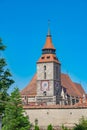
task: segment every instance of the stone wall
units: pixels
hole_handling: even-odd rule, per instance
[[[41,108],[43,109],[39,108],[29,108],[25,109],[26,112],[29,116],[30,122],[34,123],[33,124],[35,123],[35,119],[38,119],[38,125],[41,127],[46,127],[50,124],[52,124],[54,126],[61,126],[63,124],[66,126],[70,126],[70,127],[74,126],[75,123],[78,123],[79,120],[82,116],[87,117],[87,108],[72,108],[74,109],[70,108],[66,109],[65,108],[61,109],[55,108],[47,108],[45,109]]]
[[[53,67],[53,63],[49,62],[51,63],[38,63],[37,66],[37,80],[44,80],[44,66],[46,66],[46,74],[47,72],[46,79],[48,80],[53,79],[53,70],[54,72]]]

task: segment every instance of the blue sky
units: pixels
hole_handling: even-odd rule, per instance
[[[8,64],[8,67],[13,75],[13,79],[15,80],[15,85],[13,86],[17,86],[21,89],[25,87],[29,82],[36,71],[36,62],[39,58],[41,54],[41,50],[44,45],[48,28],[48,19],[50,19],[50,27],[52,36],[52,40],[54,45],[56,49],[56,53],[60,61],[62,66],[61,65],[62,72],[67,73],[69,74],[73,81],[81,83],[86,91],[87,93],[87,0],[0,0],[0,36],[3,40],[3,42],[7,47],[6,51],[4,53],[4,57],[5,57]],[[11,91],[13,88],[12,86]]]

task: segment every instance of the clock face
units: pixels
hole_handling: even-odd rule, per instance
[[[48,91],[49,88],[48,81],[42,81],[41,86],[41,90],[44,91]]]

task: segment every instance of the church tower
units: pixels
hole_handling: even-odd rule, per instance
[[[48,29],[48,33],[46,38],[46,42],[42,50],[42,54],[40,58],[37,62],[37,91],[36,100],[37,104],[59,104],[59,100],[61,93],[61,65],[56,55],[56,50],[53,45],[52,42],[52,38],[50,33],[50,29]]]

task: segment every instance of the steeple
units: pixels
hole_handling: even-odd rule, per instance
[[[46,41],[44,47],[42,49],[42,55],[38,61],[37,63],[41,63],[46,62],[44,63],[49,62],[55,62],[60,64],[58,58],[56,56],[56,50],[53,45],[52,41],[51,32],[50,34],[50,29],[48,26],[48,32],[46,37]]]
[[[42,54],[49,54],[47,53],[51,54],[55,54],[55,50],[56,50],[53,45],[52,40],[52,38],[50,32],[50,27],[48,27],[48,32],[46,37],[46,41],[44,46],[42,50]]]
[[[42,50],[49,49],[55,50],[55,49],[52,43],[52,38],[48,29],[48,34],[47,35],[45,44]]]
[[[60,67],[61,65],[57,57],[55,52],[56,50],[53,45],[52,42],[52,38],[50,33],[50,29],[48,26],[48,32],[46,37],[46,41],[44,46],[42,50],[42,54],[38,61],[37,62],[37,96],[36,98],[38,104],[39,101],[43,102],[42,104],[44,103],[52,105],[50,104],[56,104],[58,103],[59,89],[62,90],[60,89],[61,83],[61,76],[60,78],[61,74],[60,76],[61,71],[61,67]]]

